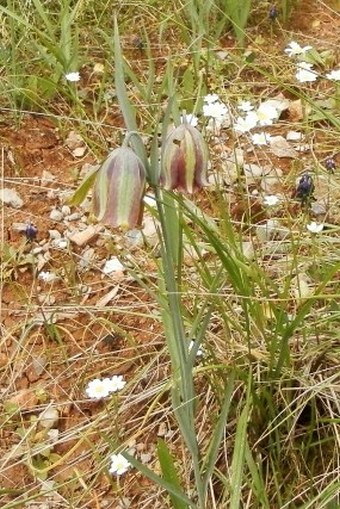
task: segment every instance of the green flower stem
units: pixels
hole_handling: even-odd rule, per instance
[[[163,317],[168,348],[171,359],[173,383],[172,397],[174,412],[184,440],[190,452],[192,459],[198,497],[199,507],[203,509],[205,497],[203,483],[200,471],[199,451],[195,429],[195,394],[193,377],[192,362],[188,352],[181,301],[180,280],[178,276],[181,271],[182,229],[180,223],[180,214],[177,203],[170,193],[165,193],[156,188],[155,192],[161,228],[161,239],[162,277],[164,281],[167,304],[167,308],[163,310]]]

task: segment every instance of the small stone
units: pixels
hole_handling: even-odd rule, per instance
[[[44,410],[38,417],[40,425],[46,429],[50,429],[56,427],[57,424],[59,419],[59,414],[58,409],[52,406],[50,406]]]
[[[86,151],[86,146],[82,146],[84,147],[79,147],[75,148],[72,152],[73,156],[78,158],[83,157]]]
[[[164,437],[166,434],[168,430],[167,428],[167,424],[165,422],[161,422],[158,429],[157,436],[162,437]]]
[[[53,240],[52,244],[54,248],[61,249],[65,249],[67,248],[69,243],[67,239],[63,238],[61,238]]]
[[[140,455],[140,459],[143,464],[147,464],[150,463],[150,462],[152,458],[152,454],[148,453],[143,453]]]
[[[58,190],[54,189],[50,189],[47,193],[47,198],[51,200],[55,200],[56,199],[58,194]]]
[[[46,170],[43,170],[41,180],[41,185],[44,186],[48,185],[49,184],[55,180],[56,178],[53,174]]]
[[[4,205],[8,205],[12,207],[18,209],[20,208],[25,204],[20,196],[15,190],[7,188],[2,188],[4,189],[0,189],[0,200]]]
[[[115,273],[122,274],[124,271],[124,267],[118,259],[118,258],[114,256],[110,259],[105,261],[105,263],[103,269],[102,268],[103,273],[109,275]]]
[[[67,216],[69,216],[71,214],[71,210],[69,206],[65,205],[63,205],[61,209],[61,212],[64,217]]]
[[[303,136],[301,132],[299,132],[291,130],[291,131],[288,132],[286,136],[287,141],[298,141],[302,140]]]
[[[58,239],[62,238],[61,237],[61,233],[57,230],[48,230],[49,235],[51,240]]]
[[[77,212],[75,212],[65,217],[66,220],[70,222],[80,220],[81,216],[81,213]]]
[[[94,248],[86,248],[86,250],[82,253],[81,258],[78,265],[79,265],[79,267],[83,269],[87,268],[91,264],[93,259],[94,259],[95,253],[95,252]]]
[[[63,213],[57,209],[54,208],[50,213],[49,218],[54,221],[58,222],[62,221],[63,217]]]
[[[311,203],[311,210],[313,214],[317,216],[320,215],[325,215],[327,211],[326,205],[323,203],[317,201]]]
[[[47,437],[53,442],[54,442],[58,439],[59,435],[60,434],[59,429],[55,428],[51,428],[47,433]]]
[[[70,241],[74,243],[78,246],[81,247],[90,242],[96,237],[97,237],[100,232],[102,227],[99,225],[91,225],[86,228],[86,229],[82,231],[76,230],[69,236]]]
[[[287,233],[283,228],[279,220],[274,218],[270,218],[264,223],[256,226],[256,234],[259,241],[263,242],[267,242],[274,239],[277,235],[282,239],[282,231],[286,237]]]
[[[27,225],[26,223],[25,223],[16,222],[12,223],[11,229],[14,231],[21,232],[25,232]]]
[[[255,164],[249,163],[251,164],[245,164],[244,167],[244,174],[246,181],[247,185],[249,185],[258,182],[259,179],[263,176],[265,169]]]
[[[31,383],[36,382],[41,376],[44,371],[46,363],[47,363],[47,359],[43,357],[36,357],[38,358],[34,358],[32,362],[29,366],[25,373],[28,379]],[[38,299],[39,301],[39,297],[38,295]]]
[[[142,247],[144,243],[144,241],[143,236],[141,231],[137,229],[134,229],[127,231],[123,238],[126,240],[127,245],[131,247],[131,248]]]
[[[84,144],[83,138],[77,133],[74,131],[70,131],[70,132],[65,141],[65,145],[72,151],[77,148],[80,147],[82,147]]]
[[[299,156],[298,155],[295,149],[291,147],[291,146],[286,139],[282,136],[274,136],[270,138],[270,146],[271,152],[275,155],[280,158],[291,158],[295,159]]]

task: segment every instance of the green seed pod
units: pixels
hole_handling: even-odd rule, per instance
[[[114,227],[133,228],[141,223],[143,207],[142,200],[145,188],[146,174],[145,168],[141,160],[130,147],[123,146],[114,150],[102,165],[98,172],[94,186],[93,203],[93,208],[94,214],[100,222]]]
[[[183,192],[192,193],[207,185],[206,173],[207,169],[207,148],[204,140],[200,132],[194,127],[188,124],[184,123],[173,129],[166,139],[163,145],[161,155],[161,183],[166,190],[172,190],[177,189]]]

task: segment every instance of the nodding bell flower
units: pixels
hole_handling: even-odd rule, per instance
[[[192,193],[207,185],[206,173],[207,169],[207,148],[201,133],[194,127],[186,122],[173,129],[167,137],[162,147],[161,156],[161,184],[167,190],[178,190],[183,192]]]
[[[143,204],[142,200],[145,188],[146,172],[143,162],[132,149],[127,146],[129,133],[124,142],[122,147],[115,149],[108,157],[98,171],[94,187],[93,202],[93,208],[94,214],[100,222],[115,228],[119,227],[131,229],[140,224],[142,218]]]

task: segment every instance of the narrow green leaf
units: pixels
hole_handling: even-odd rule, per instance
[[[204,487],[204,491],[207,489],[209,481],[213,472],[215,466],[216,460],[218,454],[219,448],[223,435],[229,411],[234,383],[236,373],[232,372],[226,385],[224,393],[224,398],[222,404],[221,410],[209,447],[208,451],[204,460],[203,469],[204,473],[203,482]]]
[[[251,372],[249,372],[247,387],[247,397],[245,405],[240,415],[236,430],[234,449],[231,467],[231,475],[230,488],[231,492],[230,509],[239,509],[241,500],[241,493],[243,472],[245,460],[245,452],[247,436],[247,425],[250,408],[250,402],[251,394],[250,396],[251,380]]]
[[[124,77],[124,62],[120,44],[119,32],[117,18],[115,15],[114,22],[114,46],[115,68],[115,85],[118,102],[123,114],[125,124],[128,131],[138,131],[138,128],[136,120],[136,113],[129,99],[126,88]],[[138,137],[131,138],[131,144],[137,154],[141,159],[146,169],[148,169],[148,161],[142,140]]]
[[[196,504],[189,499],[183,492],[177,489],[174,485],[163,479],[142,463],[132,456],[125,451],[123,451],[122,454],[131,464],[134,467],[138,470],[144,475],[159,486],[163,488],[171,494],[175,496],[179,500],[186,504],[188,506],[197,509]]]
[[[163,440],[159,439],[157,445],[157,452],[161,467],[164,479],[172,485],[178,490],[182,490],[179,479],[177,475],[176,469],[173,458],[166,444]],[[170,493],[170,497],[173,507],[176,509],[186,509],[188,505],[174,495]]]
[[[87,195],[89,191],[89,189],[93,186],[99,167],[95,167],[97,168],[94,168],[86,175],[84,179],[68,202],[69,205],[74,206],[80,205],[83,202]]]
[[[245,459],[251,475],[252,479],[252,486],[256,496],[261,508],[266,509],[270,509],[270,505],[267,497],[265,484],[262,479],[261,474],[257,465],[253,457],[247,440],[246,442],[245,455]]]

